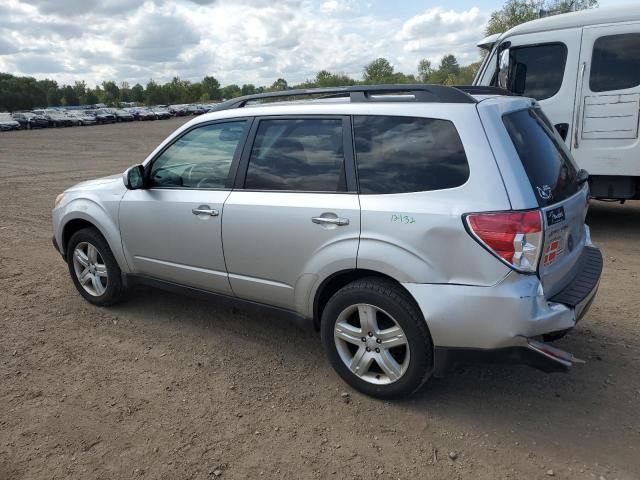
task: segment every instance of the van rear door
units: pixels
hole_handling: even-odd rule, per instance
[[[538,270],[546,298],[550,298],[567,286],[575,277],[580,266],[578,262],[587,241],[586,229],[584,224],[588,205],[588,190],[586,182],[581,182],[579,170],[566,147],[547,118],[539,108],[531,107],[510,112],[503,115],[502,119],[528,178],[542,213],[544,225],[544,242]]]
[[[640,176],[640,146],[638,129],[640,104],[640,21],[612,25],[585,27],[583,31],[576,103],[576,127],[571,143],[572,152],[578,164],[592,175],[621,176]],[[592,195],[606,197],[608,192],[598,192],[599,186],[596,182]],[[615,196],[625,199],[616,192]]]

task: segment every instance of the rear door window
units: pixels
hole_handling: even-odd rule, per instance
[[[594,43],[589,86],[592,92],[598,92],[628,89],[640,85],[640,33],[629,33],[599,37]]]
[[[465,183],[469,176],[469,166],[462,142],[453,123],[447,120],[416,117],[384,116],[355,116],[353,121],[354,129],[359,188],[361,194],[387,194],[437,190],[457,187]]]
[[[309,119],[271,119],[261,120],[256,135],[251,152],[244,186],[248,189],[329,192],[346,191],[344,146],[343,141],[343,120],[338,118],[324,119],[311,118]]]
[[[516,94],[541,100],[547,99],[557,94],[562,85],[567,57],[567,46],[561,43],[548,44],[522,47],[512,47],[509,54],[510,58],[509,90]]]
[[[553,134],[551,124],[539,109],[532,108],[509,113],[503,116],[503,121],[537,197],[539,206],[544,207],[561,201],[576,193],[580,189],[577,180],[577,169],[572,160],[559,143],[557,137]]]

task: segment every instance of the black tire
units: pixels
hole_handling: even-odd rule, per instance
[[[409,294],[392,281],[373,277],[355,281],[342,288],[331,297],[323,310],[321,322],[321,333],[322,343],[329,360],[336,372],[352,387],[370,396],[381,398],[391,398],[404,397],[416,392],[431,377],[433,362],[433,347],[430,334],[422,314]],[[404,331],[410,351],[409,362],[404,374],[394,382],[382,385],[368,382],[357,376],[349,369],[340,356],[334,338],[334,328],[341,312],[355,304],[369,304],[387,312]]]
[[[67,245],[66,254],[67,262],[70,275],[75,286],[79,293],[89,302],[95,305],[106,307],[117,303],[121,301],[125,298],[126,292],[122,279],[121,271],[106,241],[100,232],[95,228],[87,228],[78,231],[72,235]],[[77,245],[83,242],[86,242],[94,246],[97,250],[107,269],[107,280],[106,289],[103,294],[96,296],[86,291],[79,281],[75,271],[73,255]]]

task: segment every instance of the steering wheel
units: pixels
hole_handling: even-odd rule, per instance
[[[187,177],[188,181],[187,180],[188,185],[193,185],[195,181],[195,188],[206,187],[208,183],[212,183],[215,179],[215,177],[203,176],[211,173],[211,168],[203,165],[194,164],[188,168],[185,172],[185,176]]]

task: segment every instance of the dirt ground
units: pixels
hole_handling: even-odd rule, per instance
[[[55,196],[76,182],[121,171],[139,161],[184,120],[0,133],[0,480],[29,479],[95,479],[394,478],[640,479],[640,278],[640,201],[622,205],[593,202],[589,219],[594,241],[602,247],[606,263],[599,294],[589,314],[560,345],[588,362],[565,374],[545,374],[523,366],[475,366],[459,369],[446,379],[432,381],[417,395],[404,401],[380,402],[348,389],[325,361],[318,334],[301,330],[287,319],[138,287],[125,304],[109,309],[94,308],[76,293],[63,262],[51,245],[50,211]]]

